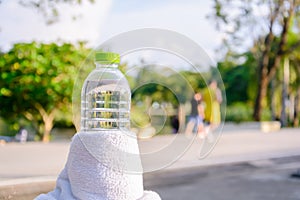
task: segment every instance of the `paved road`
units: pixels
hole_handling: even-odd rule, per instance
[[[283,129],[277,132],[265,134],[256,129],[242,129],[238,128],[224,131],[212,152],[204,159],[199,159],[209,143],[203,143],[203,140],[196,139],[182,157],[170,166],[157,172],[146,173],[144,177],[145,187],[159,192],[164,200],[171,199],[187,199],[191,200],[208,199],[218,200],[235,199],[246,200],[251,199],[278,200],[285,199],[289,200],[300,199],[299,191],[300,181],[296,179],[290,179],[289,174],[300,167],[300,129]],[[28,186],[28,182],[34,183],[43,180],[48,182],[43,185],[39,184],[46,191],[53,186],[54,181],[66,162],[70,141],[60,141],[47,144],[37,143],[30,143],[22,144],[12,143],[0,146],[0,187],[24,183],[22,187]],[[190,140],[183,135],[158,136],[152,139],[139,141],[142,157],[149,170],[165,166],[175,159],[178,154]],[[148,160],[147,155],[152,152],[158,152],[161,156]],[[160,150],[169,147],[167,152],[172,159],[168,159]],[[31,193],[26,196],[22,195],[24,200],[31,199],[33,194]],[[12,193],[16,188],[7,189],[8,193]]]
[[[188,167],[212,165],[264,159],[297,155],[300,155],[300,129],[282,129],[281,131],[273,133],[263,133],[257,130],[237,130],[222,134],[217,144],[209,156],[204,159],[199,159],[200,151],[203,144],[200,139],[195,140],[187,149],[184,155],[177,160],[178,155],[184,152],[189,141],[184,135],[178,135],[154,137],[153,139],[139,141],[140,149],[142,153],[142,158],[146,171],[151,171],[162,168],[173,169],[184,168]],[[0,146],[0,157],[1,161],[0,168],[0,182],[6,180],[30,177],[51,176],[56,177],[63,167],[66,161],[70,142],[65,140],[64,142],[53,142],[48,144],[36,143],[28,143],[24,144],[12,143]],[[167,151],[158,151],[158,149],[167,149]],[[158,156],[150,152],[157,152]],[[156,156],[148,158],[150,154]],[[173,142],[175,144],[169,145]]]
[[[146,189],[153,190],[159,193],[163,200],[230,200],[234,199],[243,200],[300,200],[300,179],[291,178],[291,173],[295,172],[300,166],[300,156],[247,162],[232,164],[205,167],[187,168],[183,170],[173,170],[156,172],[144,175],[144,185]]]

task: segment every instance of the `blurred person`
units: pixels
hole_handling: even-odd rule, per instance
[[[198,137],[202,139],[206,137],[207,134],[206,129],[204,125],[205,109],[205,104],[201,101],[200,101],[197,106],[198,114],[197,120],[198,118],[197,124],[198,122],[197,127],[197,133]]]
[[[195,93],[191,101],[191,112],[187,126],[185,132],[186,135],[189,135],[193,133],[197,133],[200,138],[204,138],[205,134],[204,133],[204,122],[203,124],[204,116],[204,105],[202,102],[202,95],[199,93]]]
[[[172,134],[173,132],[174,134],[178,133],[179,127],[179,120],[177,115],[173,116],[171,118]]]
[[[220,125],[221,121],[221,117],[220,104],[221,104],[223,99],[222,98],[221,90],[218,88],[217,81],[215,80],[211,80],[209,85],[203,92],[203,99],[205,103],[205,115],[204,119],[207,124],[209,125],[209,130],[207,131],[212,131],[218,127]]]
[[[15,139],[21,143],[26,143],[28,136],[28,131],[23,126],[21,127],[20,128],[18,133],[15,137]]]

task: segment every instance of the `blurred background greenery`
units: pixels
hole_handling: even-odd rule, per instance
[[[213,0],[208,18],[224,36],[222,45],[218,50],[221,56],[217,64],[217,68],[222,76],[227,96],[227,111],[225,120],[234,122],[279,120],[283,126],[299,126],[300,102],[300,2],[296,0],[237,1]],[[28,43],[16,43],[7,51],[1,50],[0,55],[0,135],[14,136],[21,127],[25,127],[35,135],[35,140],[49,141],[53,127],[73,128],[72,119],[72,95],[74,82],[81,64],[88,56],[92,49],[83,42],[71,43],[59,41],[61,42],[49,43],[34,42]],[[132,121],[133,127],[147,127],[150,123],[161,134],[172,133],[172,121],[178,114],[178,109],[181,104],[185,108],[189,106],[189,101],[191,97],[184,85],[178,85],[178,92],[183,96],[177,97],[166,87],[156,84],[147,84],[135,91],[132,96]],[[20,1],[24,6],[40,10],[44,15],[46,23],[55,23],[60,14],[57,10],[60,0],[54,4],[48,1]],[[183,70],[179,73],[189,81],[194,90],[201,90],[206,86],[201,78],[194,72]],[[138,73],[137,78],[127,77],[132,87],[140,81],[154,77],[158,80],[161,75],[154,71],[150,71],[145,68]],[[83,2],[70,0],[63,3],[79,5]],[[251,44],[246,48],[239,48],[244,41]],[[176,77],[169,77],[170,84],[176,84]],[[151,107],[154,117],[150,120],[148,111]],[[264,13],[257,14],[258,8],[263,8]],[[123,62],[121,70],[126,70],[127,66]],[[209,78],[210,74],[202,74]]]

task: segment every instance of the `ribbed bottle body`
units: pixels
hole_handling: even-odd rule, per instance
[[[98,131],[112,129],[130,129],[130,105],[131,95],[130,88],[126,79],[116,66],[104,65],[97,65],[97,68],[93,71],[91,73],[85,81],[84,85],[82,89],[81,100],[81,131]]]

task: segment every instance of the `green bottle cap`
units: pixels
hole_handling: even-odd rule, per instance
[[[120,63],[120,55],[116,53],[110,52],[96,52],[95,55],[95,61],[107,64],[116,64]]]

